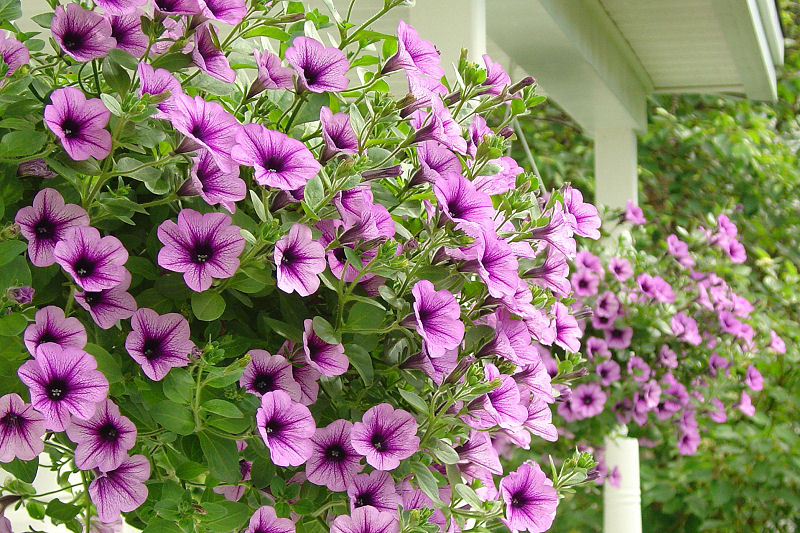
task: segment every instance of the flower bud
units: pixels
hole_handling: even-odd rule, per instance
[[[35,290],[30,286],[22,286],[20,287],[12,287],[7,290],[7,298],[10,300],[22,305],[22,304],[26,304],[31,302],[33,298]]]
[[[509,93],[514,94],[527,87],[534,85],[536,81],[532,76],[528,76],[514,84],[509,88]]]

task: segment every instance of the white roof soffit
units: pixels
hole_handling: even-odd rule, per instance
[[[534,76],[547,94],[560,105],[591,135],[599,129],[616,129],[625,128],[643,131],[646,126],[646,96],[653,88],[647,73],[619,31],[599,4],[593,0],[491,0],[487,5],[488,37],[503,50],[520,67]]]

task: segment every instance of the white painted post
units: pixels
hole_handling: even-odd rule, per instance
[[[639,448],[637,439],[622,437],[617,437],[606,441],[605,460],[610,473],[616,466],[620,475],[620,488],[614,488],[607,482],[604,487],[604,533],[642,533],[639,461]]]
[[[486,12],[486,0],[417,0],[415,7],[409,10],[409,22],[419,32],[420,36],[433,42],[441,53],[442,65],[448,77],[452,77],[453,65],[457,65],[462,47],[469,50],[468,59],[482,65],[481,55],[487,51]]]
[[[636,135],[633,129],[623,127],[619,128],[598,129],[595,132],[595,194],[597,203],[613,208],[624,208],[627,200],[638,201],[637,142]]]

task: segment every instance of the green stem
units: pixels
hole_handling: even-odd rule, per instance
[[[64,491],[83,485],[83,483],[76,483],[65,487],[61,487],[58,489],[50,491],[29,496],[23,496],[23,498],[39,498]]]
[[[82,484],[84,489],[85,507],[84,511],[85,513],[85,521],[86,531],[89,532],[91,524],[91,501],[88,490],[89,486],[88,477],[86,472],[82,470],[81,472]]]
[[[351,34],[343,39],[339,46],[339,49],[343,49],[354,40],[354,39],[359,33],[384,15],[389,11],[404,1],[405,0],[395,0],[395,1],[387,5],[376,14],[361,25]]]
[[[296,105],[284,129],[285,133],[289,131],[301,108],[306,99],[306,93],[301,93],[296,101]]]
[[[139,204],[140,207],[145,208],[151,207],[164,204],[178,199],[178,194],[173,192],[169,196],[156,200],[142,204]]]

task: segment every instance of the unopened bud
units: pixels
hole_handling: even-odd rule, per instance
[[[532,77],[528,76],[514,84],[509,88],[509,93],[514,94],[527,87],[534,85],[537,81]]]

